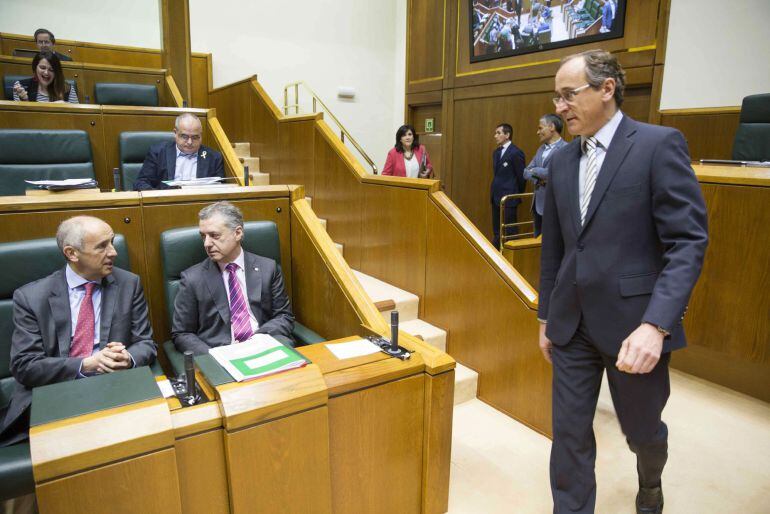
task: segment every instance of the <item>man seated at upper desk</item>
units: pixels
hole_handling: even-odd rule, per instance
[[[57,52],[54,48],[56,40],[53,33],[48,30],[43,28],[40,28],[35,31],[34,36],[35,42],[40,52],[50,52],[56,55],[60,61],[74,61],[70,56]]]
[[[67,261],[65,266],[46,277],[23,286],[15,291],[13,297],[13,327],[10,368],[17,384],[0,429],[0,446],[14,444],[27,438],[32,388],[54,383],[151,364],[157,355],[142,287],[138,276],[113,266],[117,253],[113,245],[114,234],[110,226],[100,219],[88,216],[76,216],[61,223],[56,236],[58,245]]]
[[[172,332],[174,344],[180,352],[189,350],[197,355],[207,353],[210,348],[246,341],[255,334],[269,334],[287,346],[295,346],[291,338],[294,322],[290,301],[285,290],[281,267],[273,260],[244,251],[241,246],[244,233],[242,212],[234,205],[224,200],[203,208],[199,213],[199,230],[208,258],[182,272],[178,293],[175,299]]]
[[[135,191],[170,188],[163,181],[175,180],[180,181],[209,177],[224,177],[224,168],[222,154],[201,144],[202,130],[202,124],[195,114],[185,113],[176,118],[174,132],[176,141],[158,143],[150,147],[142,167],[133,185]]]

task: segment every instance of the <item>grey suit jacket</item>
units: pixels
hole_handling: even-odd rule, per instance
[[[534,194],[532,206],[532,211],[540,215],[544,213],[545,193],[545,189],[549,173],[548,166],[554,153],[561,148],[568,144],[561,138],[554,146],[547,156],[543,159],[544,145],[539,146],[534,158],[524,170],[524,179],[534,182]]]
[[[577,137],[551,159],[543,224],[539,317],[548,321],[546,334],[555,345],[566,345],[574,334],[582,317],[593,340],[604,353],[616,356],[624,339],[644,321],[662,327],[672,334],[664,340],[663,351],[667,352],[687,345],[681,323],[692,290],[699,276],[708,240],[706,210],[700,186],[690,165],[690,157],[682,134],[674,129],[640,123],[624,116],[619,124],[599,173],[587,212],[585,224],[581,227],[578,194],[580,141]]]
[[[217,264],[208,258],[182,272],[179,290],[175,298],[172,328],[172,338],[177,349],[181,352],[189,350],[198,355],[208,353],[210,348],[230,344],[232,340],[229,303],[221,272]],[[273,260],[244,251],[245,275],[249,305],[259,324],[258,333],[265,333],[275,337],[285,344],[293,344],[291,337],[294,321],[289,299],[286,293],[280,266]]]
[[[3,444],[11,444],[27,437],[24,432],[6,433],[13,423],[21,417],[30,406],[33,387],[77,379],[82,359],[69,356],[72,329],[68,289],[64,267],[49,276],[21,287],[14,292],[14,329],[12,341],[10,368],[17,384],[6,414],[0,439]],[[114,268],[112,273],[102,280],[102,293],[100,327],[100,348],[104,348],[108,342],[117,341],[124,343],[136,366],[150,365],[156,357],[156,349],[149,320],[147,307],[139,277],[125,270]]]

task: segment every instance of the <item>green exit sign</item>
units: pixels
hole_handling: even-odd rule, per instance
[[[425,121],[425,128],[424,132],[429,133],[435,132],[434,131],[434,118],[426,118]]]

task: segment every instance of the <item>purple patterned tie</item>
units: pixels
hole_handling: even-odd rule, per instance
[[[225,267],[228,272],[229,298],[232,331],[234,339],[238,342],[242,342],[248,340],[253,334],[246,302],[236,275],[238,267],[237,263],[231,262]]]

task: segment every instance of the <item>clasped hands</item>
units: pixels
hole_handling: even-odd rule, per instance
[[[656,327],[648,323],[643,323],[622,342],[616,363],[617,370],[632,374],[645,374],[653,370],[660,358],[664,336]],[[552,348],[552,343],[545,334],[546,324],[540,324],[539,340],[539,346],[546,360],[552,364],[551,352]]]
[[[28,100],[28,94],[25,88],[21,85],[19,81],[16,81],[13,85],[13,89],[16,94],[18,95],[21,100]]]
[[[131,368],[132,364],[132,360],[123,343],[119,342],[110,342],[105,347],[89,357],[82,360],[82,369],[83,373],[110,373],[114,371]]]

